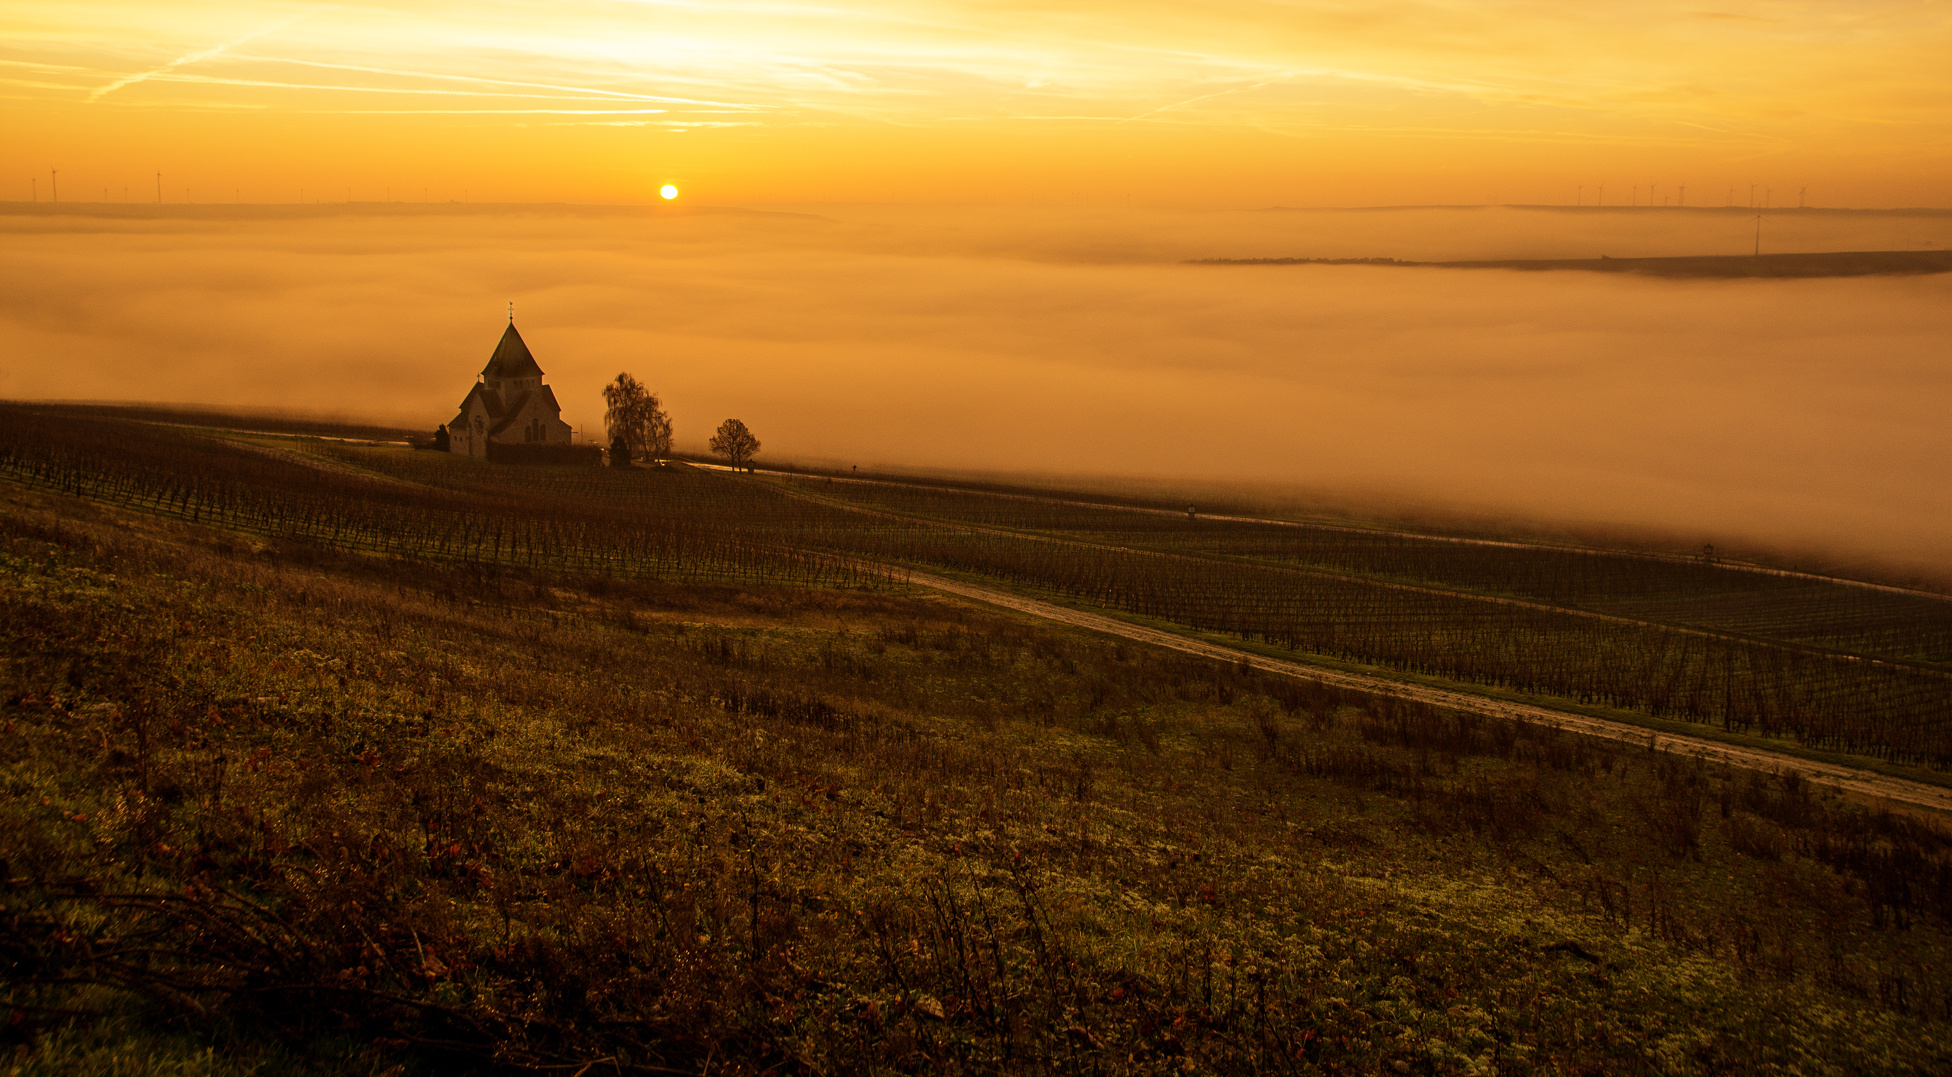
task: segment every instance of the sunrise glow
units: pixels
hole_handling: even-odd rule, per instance
[[[1947,1073],[1952,1067],[1952,137],[1951,0],[12,0],[0,27],[0,726],[7,751],[0,829],[9,1072],[385,1073],[1244,1074]]]
[[[1557,203],[1606,199],[1717,205],[1770,196],[1775,204],[1921,205],[1952,199],[1952,114],[1944,106],[1952,15],[1944,6],[1833,0],[1798,3],[1550,5],[1508,0],[1306,5],[1061,2],[1031,6],[849,0],[824,5],[657,0],[465,7],[442,3],[270,5],[224,0],[189,7],[116,0],[25,0],[0,15],[0,84],[9,136],[0,152],[0,198],[63,197],[174,201],[360,199],[634,201],[672,170],[710,178],[715,198],[730,201],[1022,201],[1074,204],[1263,205]]]

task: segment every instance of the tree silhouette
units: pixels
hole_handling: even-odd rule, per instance
[[[741,420],[727,419],[719,427],[716,433],[709,441],[709,447],[714,453],[727,457],[733,469],[743,468],[751,458],[761,448],[761,444]]]
[[[435,433],[432,444],[437,451],[450,451],[451,444],[449,432],[445,424],[441,424]]]
[[[657,395],[627,373],[620,373],[614,381],[602,390],[607,408],[605,418],[606,428],[612,439],[622,438],[627,446],[629,459],[651,460],[668,456],[671,450],[672,424]]]
[[[632,459],[627,439],[620,434],[613,437],[609,449],[609,464],[613,467],[627,467],[631,466]]]

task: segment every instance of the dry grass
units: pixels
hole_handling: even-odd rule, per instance
[[[1952,902],[1947,836],[1935,822],[1872,813],[1787,778],[1731,772],[1555,733],[1388,703],[1072,633],[926,594],[626,583],[586,585],[248,543],[230,535],[5,486],[0,541],[5,647],[1,951],[18,1072],[128,1072],[257,1067],[302,1072],[495,1070],[698,1072],[1894,1072],[1945,1067],[1952,1002],[1940,975]]]

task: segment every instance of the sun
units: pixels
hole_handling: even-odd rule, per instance
[[[678,189],[675,185],[669,184],[665,184],[660,189],[659,193],[663,199],[670,200],[675,199],[678,194]]]

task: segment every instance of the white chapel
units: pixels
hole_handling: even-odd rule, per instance
[[[448,425],[448,451],[486,459],[490,442],[503,445],[570,445],[573,429],[559,417],[561,409],[550,386],[542,384],[543,373],[511,319],[479,379],[461,403],[457,417]]]

